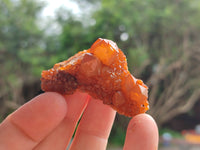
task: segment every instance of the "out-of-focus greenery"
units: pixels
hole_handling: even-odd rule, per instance
[[[0,0],[0,46],[1,60],[2,68],[1,73],[6,74],[2,77],[6,77],[9,80],[14,80],[14,76],[17,77],[22,75],[22,73],[30,72],[34,74],[38,74],[38,69],[42,67],[45,61],[41,56],[45,50],[42,46],[44,42],[43,30],[39,29],[36,23],[37,19],[37,16],[40,12],[44,5],[41,3],[29,0],[21,0],[17,1],[5,0]]]
[[[134,0],[126,0],[122,1],[118,0],[112,0],[108,1],[104,0],[100,1],[96,0],[91,1],[89,0],[85,0],[81,1],[77,0],[80,4],[80,6],[84,6],[84,1],[88,6],[88,3],[92,3],[94,8],[100,5],[96,11],[93,10],[89,16],[87,12],[81,14],[85,17],[83,21],[68,13],[68,18],[63,20],[62,23],[63,31],[61,37],[64,52],[68,49],[69,54],[84,48],[89,48],[92,42],[99,37],[111,39],[116,42],[119,46],[127,55],[130,68],[132,70],[141,66],[145,60],[152,60],[152,65],[159,62],[161,57],[168,57],[167,62],[169,63],[180,57],[182,45],[178,45],[187,33],[193,34],[191,36],[195,38],[199,30],[200,23],[198,18],[200,17],[199,6],[199,1],[195,0],[189,1],[186,0],[173,2],[169,0],[164,1],[160,0],[150,0],[146,1]],[[84,15],[88,16],[87,20],[86,18]]]
[[[108,142],[111,143],[116,146],[123,146],[124,144],[126,134],[126,130],[125,130],[120,126],[116,123],[115,122],[112,128],[112,131],[109,138]]]
[[[169,133],[172,137],[173,138],[183,138],[183,135],[179,132],[172,130],[168,128],[162,128],[160,129],[159,130],[159,135],[161,136],[165,133]]]

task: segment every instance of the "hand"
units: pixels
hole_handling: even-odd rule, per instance
[[[34,98],[6,118],[0,125],[0,150],[5,150],[65,150],[70,141],[78,121],[82,114],[82,116],[74,138],[70,148],[70,150],[102,150],[106,149],[107,142],[114,119],[116,113],[113,109],[106,105],[102,104],[102,101],[98,100],[90,100],[91,98],[86,94],[78,92],[72,95],[63,96],[57,93],[51,92],[47,92]],[[127,131],[124,150],[156,150],[158,145],[158,132],[156,124],[150,115],[145,114],[141,114],[134,117],[130,122]]]

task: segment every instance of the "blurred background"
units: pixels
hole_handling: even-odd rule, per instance
[[[140,78],[149,86],[149,95],[150,109],[147,113],[151,114],[155,119],[158,125],[160,134],[160,150],[169,150],[189,149],[196,150],[200,148],[200,51],[200,0],[194,0],[122,0],[60,0],[55,1],[45,0],[0,0],[0,121],[2,121],[5,117],[30,99],[42,92],[40,88],[40,75],[42,70],[51,68],[55,63],[65,60],[79,51],[84,49],[88,49],[95,40],[100,37],[110,39],[116,42],[126,55],[131,73],[133,73],[135,77]],[[110,137],[108,149],[112,150],[121,149],[124,141],[126,129],[129,119],[123,116],[117,115]]]

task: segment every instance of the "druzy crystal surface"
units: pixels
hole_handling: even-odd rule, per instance
[[[113,41],[99,38],[91,47],[90,49],[81,51],[65,61],[55,64],[53,68],[42,72],[41,82],[41,86],[42,90],[47,91],[53,91],[58,92],[62,94],[72,94],[78,89],[83,92],[87,92],[91,96],[95,98],[103,101],[103,103],[109,105],[119,113],[130,117],[134,116],[138,114],[146,112],[148,110],[149,106],[147,99],[148,95],[148,87],[140,80],[131,75],[128,70],[126,58],[122,51],[118,47]]]

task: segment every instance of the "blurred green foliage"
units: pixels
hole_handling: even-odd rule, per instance
[[[200,23],[198,18],[200,17],[199,8],[199,1],[195,0],[189,1],[186,0],[173,2],[169,0],[164,1],[160,0],[150,0],[146,1],[132,0],[126,0],[122,1],[118,0],[103,1],[95,0],[91,1],[89,0],[77,1],[80,5],[84,3],[90,3],[93,7],[98,9],[90,11],[89,15],[84,8],[82,14],[79,14],[79,18],[74,14],[67,10],[61,9],[57,11],[56,22],[60,25],[62,30],[61,34],[48,36],[44,34],[44,31],[37,26],[38,16],[42,9],[45,5],[41,1],[25,0],[19,0],[15,1],[7,0],[0,0],[0,42],[1,62],[6,63],[4,65],[9,74],[11,70],[25,69],[35,75],[39,75],[42,69],[50,67],[57,61],[66,59],[78,51],[89,48],[92,43],[99,37],[110,39],[118,43],[119,46],[127,55],[130,67],[139,68],[145,60],[150,59],[152,60],[154,65],[158,61],[161,56],[169,56],[169,62],[181,55],[177,44],[182,36],[190,30],[194,30],[191,36],[195,36],[197,31],[199,30]],[[3,55],[6,55],[6,60],[12,60],[14,67],[6,61]],[[101,5],[98,7],[95,5]]]
[[[121,146],[121,148],[124,144],[126,134],[126,130],[125,130],[120,126],[116,123],[113,124],[115,125],[113,125],[111,133],[109,138],[108,143],[111,143],[116,146]]]
[[[179,132],[172,130],[168,128],[162,128],[160,129],[159,130],[159,135],[161,136],[165,133],[169,133],[172,137],[173,138],[183,138],[183,135]]]
[[[0,0],[0,44],[1,64],[3,67],[0,73],[4,77],[5,81],[7,76],[12,73],[16,75],[16,77],[21,76],[22,72],[27,73],[29,72],[34,74],[38,74],[38,69],[44,64],[41,55],[45,50],[40,46],[44,41],[43,37],[43,31],[41,31],[37,25],[36,20],[37,22],[37,15],[41,12],[39,11],[43,8],[43,4],[41,3],[29,0],[22,0],[14,2],[10,0]]]
[[[164,1],[160,0],[150,0],[146,1],[134,0],[126,0],[122,1],[118,0],[112,0],[108,1],[104,0],[100,1],[98,0],[94,1],[85,0],[81,1],[77,0],[80,4],[80,8],[86,2],[85,6],[92,2],[94,9],[99,5],[99,9],[93,10],[89,16],[87,10],[88,9],[83,9],[82,17],[86,20],[77,19],[75,15],[68,13],[68,19],[63,19],[62,23],[63,31],[61,35],[62,49],[71,56],[74,53],[85,48],[89,48],[92,42],[96,40],[98,37],[107,38],[115,41],[128,57],[128,60],[131,71],[140,67],[145,60],[151,60],[151,66],[159,62],[161,57],[168,57],[168,61],[169,63],[180,57],[182,45],[178,45],[187,33],[193,34],[190,36],[197,36],[196,33],[199,29],[200,23],[197,18],[200,18],[199,5],[200,2],[196,0],[188,1],[186,0],[173,2],[169,0]],[[128,36],[124,40],[123,35]],[[62,15],[62,12],[58,13]]]

